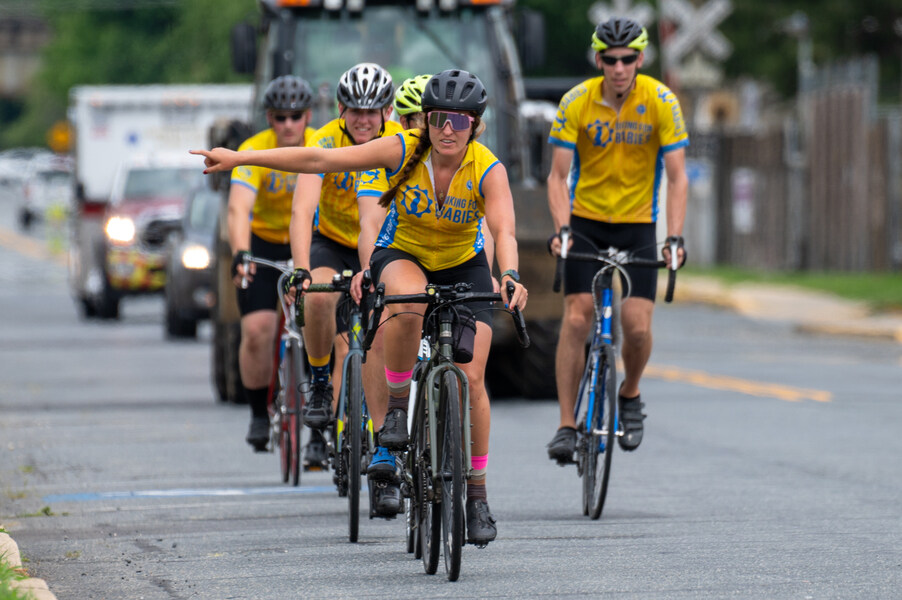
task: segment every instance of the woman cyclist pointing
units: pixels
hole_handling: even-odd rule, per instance
[[[376,281],[385,283],[387,295],[419,293],[428,282],[440,283],[473,282],[473,291],[492,292],[491,270],[485,256],[481,220],[484,215],[495,241],[495,255],[501,272],[502,294],[508,306],[526,307],[527,291],[519,282],[514,207],[506,170],[487,148],[472,140],[488,101],[484,86],[476,76],[462,70],[447,70],[429,79],[421,100],[428,124],[426,130],[412,130],[357,146],[335,149],[287,148],[241,153],[219,148],[209,151],[191,151],[204,156],[207,174],[249,164],[309,173],[387,169],[390,187],[379,201],[389,208],[369,264]],[[470,381],[474,476],[467,483],[467,536],[470,543],[483,545],[495,539],[497,529],[486,499],[485,477],[489,443],[490,407],[484,384],[485,366],[491,342],[490,312],[473,307],[478,319],[473,361],[462,366]],[[422,324],[422,305],[389,305],[390,317],[385,323],[384,340],[386,377],[389,388],[389,409],[379,436],[382,445],[401,449],[407,442],[406,413],[410,378],[416,359]],[[514,283],[513,293],[508,297],[505,282]]]

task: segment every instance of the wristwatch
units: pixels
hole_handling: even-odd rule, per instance
[[[520,277],[518,271],[515,269],[509,269],[501,274],[499,280],[505,276],[509,276],[514,282],[519,283],[520,281]]]

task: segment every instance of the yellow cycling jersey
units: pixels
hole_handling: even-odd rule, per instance
[[[314,229],[323,235],[349,248],[356,248],[360,231],[359,218],[355,188],[356,172],[328,173],[321,175],[323,179],[322,189],[314,220]],[[343,119],[334,119],[316,131],[309,145],[317,145],[323,148],[335,148],[353,146],[353,142],[346,132]],[[383,136],[394,134],[404,130],[397,122],[386,121]]]
[[[464,263],[483,249],[485,240],[483,234],[485,203],[482,186],[485,176],[499,161],[484,145],[474,141],[469,144],[461,165],[453,176],[442,208],[438,209],[432,184],[431,148],[414,168],[409,179],[400,187],[394,199],[375,243],[375,247],[394,248],[411,254],[429,271],[443,270]],[[420,131],[411,130],[398,134],[404,148],[404,159],[393,171],[378,170],[361,172],[356,194],[360,197],[378,197],[399,179],[402,167],[410,158],[419,139]]]
[[[660,182],[663,174],[665,153],[688,146],[689,140],[678,100],[670,89],[650,76],[638,75],[635,86],[618,113],[602,100],[602,77],[593,78],[574,87],[562,98],[549,137],[549,143],[575,151],[568,180],[572,214],[589,219],[614,223],[651,223],[657,220]]]
[[[246,186],[255,192],[256,198],[251,217],[251,231],[264,240],[272,243],[285,244],[289,243],[289,226],[291,215],[292,200],[296,184],[297,174],[254,166],[240,166],[232,170],[231,183]],[[240,145],[239,150],[254,150],[277,148],[277,139],[274,131],[270,128],[256,134]],[[309,145],[315,129],[308,127],[305,132],[305,145]]]

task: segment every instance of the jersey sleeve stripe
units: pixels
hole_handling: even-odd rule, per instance
[[[549,136],[548,143],[565,148],[572,150],[576,150],[576,143],[569,142],[562,140]]]
[[[254,186],[247,182],[240,180],[236,179],[232,179],[230,184],[239,184],[246,187],[251,190],[256,194],[258,192],[258,188]]]
[[[685,147],[689,146],[690,143],[688,138],[684,138],[684,139],[669,145],[663,146],[660,148],[660,152],[665,153]]]
[[[488,166],[480,179],[478,187],[479,194],[484,197],[483,190],[483,184],[484,180],[487,175],[495,165],[499,164],[499,160],[496,160]]]
[[[364,197],[381,197],[383,193],[377,190],[369,189],[362,189],[357,192],[357,198]]]
[[[406,143],[404,134],[402,132],[395,135],[400,139],[402,146],[402,153],[401,160],[397,167],[392,170],[387,172],[387,175],[389,178],[397,174],[401,169],[404,163],[406,156]]]

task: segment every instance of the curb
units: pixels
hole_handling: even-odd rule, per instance
[[[28,578],[20,580],[14,580],[9,582],[9,587],[25,596],[34,600],[57,600],[54,594],[50,592],[47,583],[43,579],[37,578]],[[17,543],[6,533],[0,533],[0,560],[13,568],[22,569],[21,557]]]

